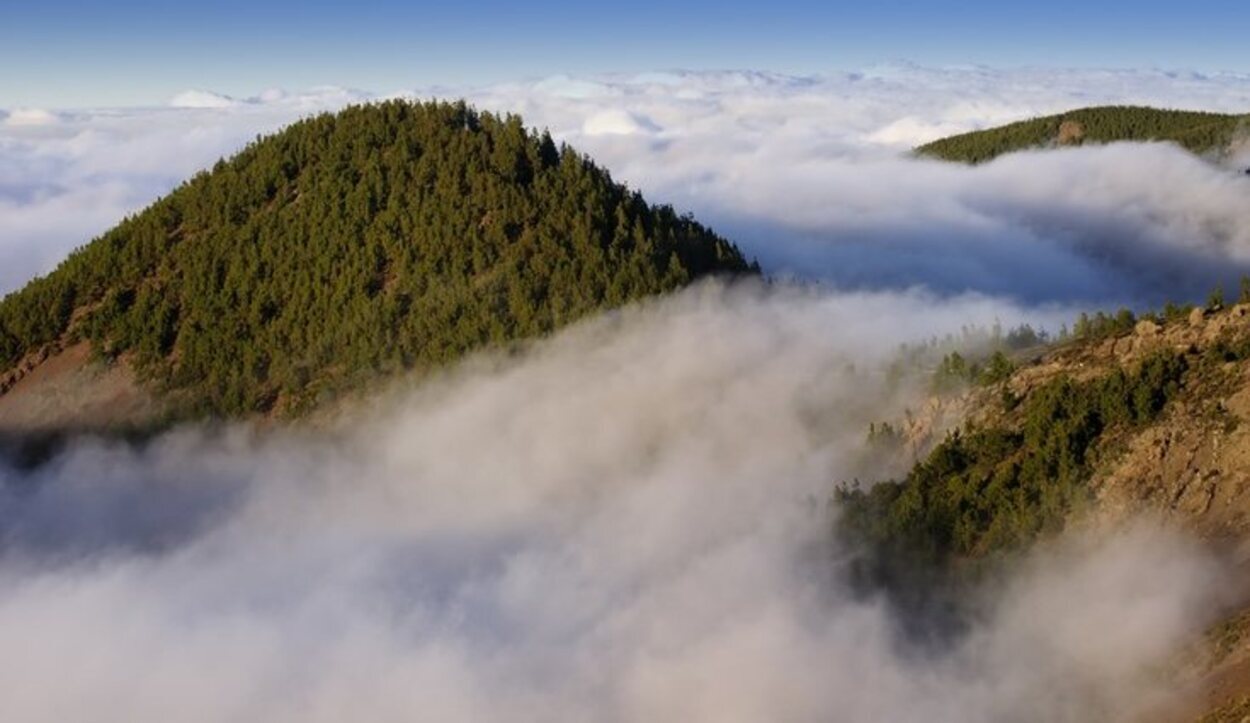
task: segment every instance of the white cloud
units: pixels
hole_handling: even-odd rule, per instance
[[[207,91],[191,89],[180,93],[170,100],[170,107],[194,109],[215,108],[227,108],[237,105],[237,101],[231,97]]]
[[[1201,626],[1221,587],[1218,567],[1184,540],[1142,530],[1046,553],[1009,579],[969,632],[941,648],[912,649],[886,605],[854,598],[836,576],[825,499],[833,482],[856,472],[865,423],[909,400],[887,385],[878,365],[899,342],[999,318],[1012,323],[1026,312],[978,296],[943,300],[921,293],[836,295],[704,285],[675,297],[590,321],[511,359],[480,359],[418,389],[347,431],[252,435],[182,430],[136,450],[85,442],[30,474],[0,467],[0,649],[23,652],[0,661],[6,718],[25,721],[241,720],[636,721],[1053,721],[1097,711],[1100,720],[1127,720],[1158,698],[1150,673],[1184,636]]]
[[[60,120],[55,113],[43,109],[31,108],[19,108],[10,111],[4,119],[4,124],[8,126],[45,126],[55,124]]]
[[[934,69],[892,64],[853,73],[808,77],[749,72],[676,72],[590,78],[560,77],[474,89],[437,88],[396,94],[414,98],[467,96],[482,107],[515,112],[587,152],[651,198],[693,211],[773,269],[844,284],[904,286],[921,283],[946,291],[976,289],[1034,300],[1159,301],[1164,295],[1199,295],[1221,268],[1233,276],[1245,268],[1246,222],[1239,180],[1165,149],[1079,151],[1060,156],[1027,156],[971,170],[912,161],[903,154],[913,144],[940,135],[1093,103],[1138,103],[1232,111],[1250,107],[1250,76],[1204,76],[1145,71]],[[195,90],[178,98],[181,108],[100,110],[63,114],[54,125],[14,125],[14,110],[0,129],[0,257],[0,290],[12,289],[112,223],[256,136],[312,113],[373,97],[359,91],[327,87],[296,94],[272,90],[242,101]],[[1176,284],[1160,276],[1160,261],[1178,266],[1183,278]],[[1133,253],[1138,238],[1144,239],[1145,253]]]
[[[926,119],[908,116],[889,123],[881,128],[865,136],[866,141],[897,147],[913,147],[966,131],[965,125],[953,120],[933,122]]]
[[[1056,156],[1032,154],[977,169],[915,161],[904,154],[914,144],[934,137],[1094,103],[1135,103],[1232,111],[1250,106],[1250,76],[1194,77],[1144,71],[998,71],[974,69],[944,71],[891,65],[861,73],[807,79],[756,73],[692,73],[605,79],[619,90],[614,95],[571,99],[516,85],[484,90],[475,96],[487,107],[519,109],[531,123],[550,128],[650,195],[692,211],[741,243],[770,268],[845,284],[905,286],[920,283],[951,292],[971,288],[1033,300],[1060,298],[1102,303],[1159,303],[1167,297],[1195,298],[1219,280],[1229,283],[1247,267],[1247,210],[1242,201],[1245,179],[1167,148],[1087,149]],[[608,111],[651,118],[665,130],[659,137],[596,133],[583,122]]]
[[[618,95],[620,90],[607,83],[586,79],[573,78],[565,75],[558,75],[541,80],[529,85],[513,86],[522,90],[528,87],[541,94],[570,99],[577,99],[584,100]]]
[[[662,129],[650,119],[636,114],[618,110],[607,110],[592,115],[585,120],[582,126],[582,133],[589,136],[606,135],[633,135],[657,133]]]
[[[853,598],[833,574],[824,501],[834,481],[873,473],[857,454],[866,426],[915,401],[876,372],[897,343],[975,323],[1058,322],[1073,310],[1056,302],[1190,292],[1247,263],[1246,179],[1163,146],[1115,147],[1016,156],[974,169],[909,159],[902,152],[925,134],[966,129],[1093,102],[1136,102],[1230,110],[1250,107],[1250,78],[1178,76],[1147,72],[937,70],[891,66],[813,79],[762,73],[670,73],[518,83],[466,92],[484,108],[515,111],[589,153],[655,200],[692,210],[773,266],[861,291],[725,290],[713,285],[585,323],[510,359],[474,359],[345,430],[269,435],[184,429],[138,450],[83,441],[34,473],[0,467],[0,649],[24,652],[1,666],[7,717],[23,720],[555,720],[808,720],[921,721],[1064,720],[1090,711],[1127,717],[1154,700],[1148,672],[1203,621],[1221,591],[1216,565],[1182,539],[1142,530],[1044,552],[1004,583],[983,618],[941,650],[910,650],[889,607]],[[324,87],[300,94],[269,91],[226,107],[96,110],[62,114],[54,125],[0,127],[0,290],[13,288],[63,254],[261,132],[368,96]]]

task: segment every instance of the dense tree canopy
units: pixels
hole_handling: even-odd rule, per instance
[[[1028,395],[1006,422],[973,427],[954,433],[941,443],[902,480],[882,482],[863,489],[858,485],[840,485],[835,495],[842,512],[841,532],[847,540],[870,549],[874,575],[889,577],[898,566],[934,565],[1020,547],[1046,531],[1060,528],[1069,515],[1088,495],[1093,460],[1101,442],[1110,432],[1152,422],[1179,390],[1188,367],[1185,356],[1170,350],[1157,352],[1131,369],[1117,368],[1101,378],[1079,382],[1062,375]],[[1246,350],[1229,348],[1218,351],[1225,355]]]
[[[1107,106],[1081,109],[1062,114],[1031,119],[994,128],[952,136],[918,147],[917,153],[946,160],[969,163],[981,163],[1007,153],[1039,147],[1123,141],[1171,141],[1197,154],[1223,150],[1229,145],[1237,128],[1247,120],[1248,116],[1127,106]]]
[[[27,352],[67,335],[86,337],[104,355],[130,354],[144,377],[170,389],[202,412],[300,412],[325,395],[381,373],[441,364],[482,346],[543,334],[595,310],[675,288],[706,273],[754,273],[735,246],[670,207],[649,205],[581,154],[526,129],[518,117],[479,113],[462,103],[391,101],[313,117],[255,142],[72,254],[59,268],[0,301],[0,367],[11,365]]]

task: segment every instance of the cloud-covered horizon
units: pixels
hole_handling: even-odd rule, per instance
[[[1250,239],[1243,197],[1250,179],[1162,145],[1078,149],[1052,154],[1021,154],[977,169],[912,159],[905,154],[912,145],[948,134],[1089,104],[1133,103],[1227,111],[1250,110],[1250,75],[1147,71],[940,69],[891,64],[857,72],[807,77],[755,72],[675,72],[583,78],[564,76],[478,88],[434,88],[381,95],[326,86],[298,94],[272,89],[244,99],[201,90],[182,92],[165,108],[63,111],[11,108],[0,124],[0,292],[12,290],[34,275],[45,272],[67,253],[249,140],[312,113],[381,97],[465,97],[484,109],[517,112],[533,127],[547,127],[652,199],[693,212],[775,272],[852,288],[903,288],[920,285],[944,293],[978,291],[1032,302],[1157,303],[1166,297],[1195,298],[1217,281],[1228,283],[1250,267]]]
[[[409,96],[466,97],[484,109],[514,111],[584,151],[651,199],[694,212],[776,272],[825,285],[704,284],[588,320],[509,356],[480,355],[329,429],[178,428],[138,447],[84,438],[31,471],[0,463],[0,649],[21,652],[0,661],[6,720],[231,720],[650,721],[1126,721],[1175,694],[1156,677],[1179,646],[1204,627],[1228,592],[1224,567],[1189,538],[1144,524],[1098,538],[1067,537],[1038,549],[982,593],[965,631],[937,646],[913,646],[891,605],[855,595],[840,576],[829,493],[838,481],[891,475],[862,450],[867,423],[895,418],[921,403],[924,390],[898,385],[883,370],[899,345],[977,324],[1054,326],[1080,306],[1194,293],[1250,264],[1246,177],[1160,144],[1019,154],[975,169],[908,158],[909,146],[938,135],[1091,103],[1136,102],[1227,110],[1250,108],[1250,76],[1179,76],[1153,72],[936,70],[897,66],[815,79],[743,71],[552,79],[475,89],[437,89]],[[10,108],[0,120],[0,291],[11,289],[224,154],[299,117],[376,96],[331,88],[234,99],[204,90],[183,92],[167,107],[60,112]]]
[[[1190,541],[1159,529],[1135,526],[1102,539],[1071,538],[1039,550],[989,590],[966,633],[938,648],[909,645],[894,611],[880,600],[855,596],[836,572],[840,556],[825,502],[835,481],[864,473],[864,426],[916,402],[883,371],[897,344],[977,323],[1039,321],[1030,311],[976,295],[941,299],[921,292],[831,293],[774,286],[705,284],[581,323],[515,357],[478,357],[336,430],[175,430],[140,448],[85,439],[31,472],[0,466],[0,648],[7,720],[369,721],[786,721],[955,722],[1129,720],[1173,694],[1153,677],[1179,644],[1201,628],[1224,595],[1222,566]]]

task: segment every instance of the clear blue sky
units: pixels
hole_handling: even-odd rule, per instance
[[[326,83],[384,92],[440,84],[475,84],[552,74],[665,69],[745,68],[810,73],[860,67],[883,61],[908,60],[923,64],[1050,65],[1250,71],[1250,7],[1245,0],[1046,0],[1028,3],[1015,0],[859,0],[855,2],[804,2],[797,0],[693,2],[494,2],[262,1],[218,0],[192,4],[133,0],[0,0],[0,107],[36,106],[51,107],[161,103],[180,90],[196,87],[245,97],[274,86],[293,90]]]

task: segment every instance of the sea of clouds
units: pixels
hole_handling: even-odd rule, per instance
[[[1243,198],[1250,181],[1236,164],[1218,167],[1169,146],[1113,147],[1021,154],[977,169],[909,158],[910,147],[949,134],[1091,104],[1131,103],[1240,112],[1250,108],[1250,76],[1132,71],[938,69],[893,65],[852,73],[807,78],[752,72],[661,73],[590,78],[559,77],[479,88],[430,88],[383,95],[327,87],[299,93],[268,91],[244,100],[191,90],[172,99],[169,107],[66,111],[10,109],[0,117],[0,293],[16,288],[33,275],[50,270],[66,253],[248,141],[306,115],[380,97],[467,97],[481,108],[520,113],[529,125],[548,128],[657,201],[690,211],[739,243],[771,272],[830,282],[844,288],[904,288],[921,284],[944,294],[974,290],[1034,302],[1057,299],[1105,305],[1200,297],[1218,280],[1231,283],[1250,266],[1250,233]]]
[[[1145,524],[1101,538],[1067,538],[1041,548],[982,593],[966,631],[937,645],[918,645],[890,604],[854,593],[841,577],[830,493],[837,481],[885,475],[863,451],[866,426],[919,405],[924,390],[897,386],[883,370],[899,345],[975,325],[1033,323],[1054,329],[1079,306],[1197,295],[1248,265],[1247,178],[1162,144],[1019,154],[976,169],[911,159],[909,147],[941,135],[1091,103],[1134,102],[1225,110],[1250,108],[1250,76],[1200,76],[1145,72],[939,70],[894,66],[818,79],[740,72],[552,79],[474,89],[425,89],[415,97],[466,95],[483,108],[514,111],[591,155],[651,199],[694,212],[774,271],[819,285],[710,283],[585,322],[508,357],[485,354],[322,429],[183,428],[139,446],[82,438],[34,470],[0,465],[0,719],[20,721],[248,720],[631,721],[1124,721],[1170,697],[1156,676],[1228,597],[1226,570],[1189,539]],[[10,108],[0,116],[0,291],[14,289],[88,239],[254,137],[309,114],[377,96],[337,88],[234,99],[196,90],[161,108],[61,111]]]

